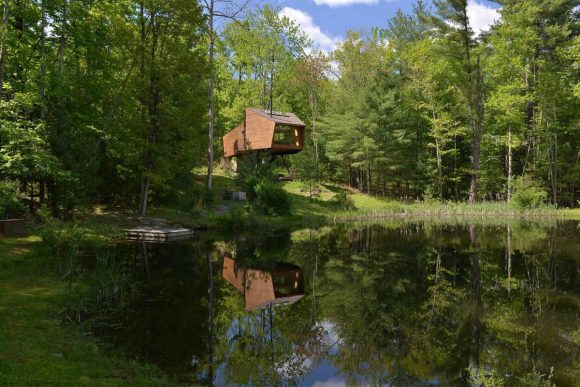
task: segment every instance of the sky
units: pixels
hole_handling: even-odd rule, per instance
[[[357,30],[364,29],[369,30],[373,27],[385,27],[388,19],[392,17],[399,8],[406,12],[411,12],[414,0],[262,0],[262,2],[270,3],[281,8],[281,13],[298,23],[306,34],[313,40],[316,47],[324,51],[331,51],[344,36],[347,30]],[[497,9],[497,4],[484,0],[469,0],[469,6],[468,10],[472,26],[476,32],[485,31],[499,16]],[[426,4],[430,4],[431,0],[426,0]]]

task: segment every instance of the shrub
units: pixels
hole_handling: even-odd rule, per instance
[[[260,211],[268,215],[277,215],[281,216],[290,214],[291,206],[291,201],[287,192],[280,186],[268,180],[263,180],[255,185],[255,198],[253,201],[253,205]]]
[[[468,378],[469,384],[473,386],[496,387],[500,387],[505,385],[505,382],[501,376],[494,370],[487,370],[469,365],[471,366],[467,369],[468,373]]]
[[[330,200],[337,207],[344,210],[351,210],[355,209],[354,201],[353,200],[348,194],[346,191],[342,191],[338,193]]]
[[[16,182],[8,181],[0,181],[0,218],[6,218],[18,215],[24,211],[24,207],[19,200],[17,195],[18,185]]]
[[[528,176],[523,176],[518,178],[514,182],[514,190],[512,198],[513,202],[518,208],[525,209],[530,209],[539,207],[547,200],[547,194],[540,184]]]
[[[258,185],[262,180],[256,175],[248,175],[243,181],[241,185],[242,190],[246,192],[247,198],[250,202],[253,202],[256,198],[257,197],[256,188]]]

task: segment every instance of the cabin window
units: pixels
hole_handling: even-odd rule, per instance
[[[294,127],[282,125],[276,125],[274,136],[274,143],[281,145],[287,145],[300,146],[299,142],[299,138],[298,129]]]

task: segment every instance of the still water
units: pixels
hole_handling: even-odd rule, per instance
[[[544,374],[559,386],[580,386],[580,230],[578,222],[543,224],[513,222],[500,226],[407,224],[349,225],[292,231],[252,232],[233,236],[197,235],[194,240],[164,244],[123,244],[118,247],[115,265],[127,294],[124,303],[99,320],[97,332],[120,349],[158,366],[177,383],[225,385],[467,385],[470,374],[502,378],[508,386]]]

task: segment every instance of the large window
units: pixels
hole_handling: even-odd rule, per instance
[[[274,144],[299,146],[298,134],[298,130],[294,127],[283,125],[276,125],[274,136]]]

